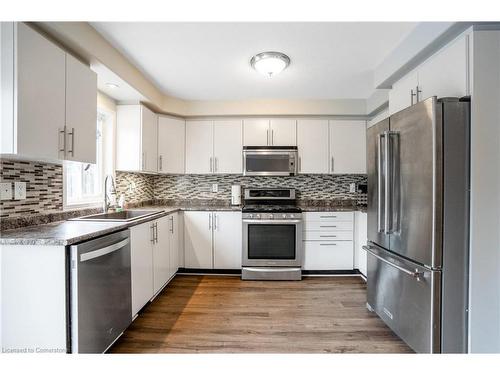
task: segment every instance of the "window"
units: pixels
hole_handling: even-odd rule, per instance
[[[65,191],[64,197],[65,201],[65,207],[87,206],[91,206],[102,202],[103,196],[104,160],[103,155],[103,130],[110,117],[104,113],[99,111],[97,116],[96,159],[96,164],[91,164],[69,161],[64,161],[64,169]]]

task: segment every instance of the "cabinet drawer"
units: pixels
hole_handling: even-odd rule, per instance
[[[326,221],[353,221],[353,212],[304,212],[304,222],[311,221],[321,222]]]
[[[351,221],[305,221],[303,227],[305,231],[353,231],[353,222]]]
[[[353,241],[353,231],[340,231],[336,232],[332,231],[307,231],[303,233],[303,240],[306,241]]]
[[[325,242],[317,241],[304,241],[304,270],[353,270],[353,242],[351,241]]]

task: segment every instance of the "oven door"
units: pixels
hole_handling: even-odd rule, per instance
[[[300,267],[302,263],[302,224],[301,220],[263,220],[243,219],[243,253],[242,262],[243,266],[287,266]]]
[[[244,151],[243,155],[244,165],[244,175],[251,176],[291,176],[296,174],[295,152],[283,151],[255,150],[250,151]]]

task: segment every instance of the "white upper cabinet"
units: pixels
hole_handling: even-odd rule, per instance
[[[213,170],[215,173],[226,174],[242,174],[242,120],[218,120],[214,121],[213,152],[214,161]]]
[[[328,159],[329,151],[329,127],[328,120],[310,119],[299,119],[297,122],[297,141],[299,157],[299,165],[298,163],[299,173],[305,174],[309,173],[314,174],[327,174],[329,171],[329,163]]]
[[[186,121],[186,174],[208,174],[213,172],[214,165],[213,156],[213,121],[204,120],[202,121]]]
[[[164,174],[183,174],[185,170],[185,120],[173,118],[163,116],[159,116],[158,121],[158,172]]]
[[[269,145],[274,146],[297,146],[296,127],[297,121],[294,119],[270,119],[270,136]]]
[[[460,36],[442,49],[430,57],[424,62],[412,71],[398,81],[394,83],[389,94],[389,111],[391,115],[422,100],[426,99],[432,96],[443,97],[461,97],[469,94],[469,35],[465,34]]]
[[[467,95],[468,44],[468,35],[464,35],[457,39],[426,61],[418,68],[419,88],[419,101],[432,96],[443,97],[461,97]]]
[[[241,224],[242,216],[241,212],[213,212],[213,249],[214,269],[241,269],[242,261],[242,228]]]
[[[389,111],[391,115],[416,103],[417,102],[416,93],[417,88],[418,84],[418,75],[417,71],[412,71],[404,77],[397,82],[393,84],[392,88],[389,93]]]
[[[96,75],[85,65],[81,63],[33,29],[22,22],[17,23],[3,22],[1,26],[1,107],[1,154],[15,154],[33,159],[53,161],[67,159],[85,162],[95,162],[97,95]]]
[[[336,174],[366,174],[366,121],[357,121],[331,120],[329,125],[330,129],[330,172]]]
[[[242,174],[242,125],[240,120],[226,120],[206,121],[186,121],[186,174],[209,174],[213,173]]]
[[[296,137],[296,119],[246,119],[243,121],[244,137],[243,141],[245,146],[296,146],[297,142]]]
[[[85,65],[72,56],[67,54],[66,57],[66,128],[67,146],[66,159],[71,160],[90,163],[95,163],[96,159],[96,134],[97,112],[97,75]]]
[[[265,146],[269,145],[269,119],[243,119],[243,126],[244,132],[243,141],[245,146]]]
[[[142,105],[117,105],[117,152],[116,169],[126,171],[148,172],[151,173],[157,172],[158,161],[157,154],[157,128],[158,120],[157,115]]]

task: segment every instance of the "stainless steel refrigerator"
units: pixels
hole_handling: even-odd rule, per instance
[[[415,351],[421,353],[461,353],[467,351],[469,176],[469,143],[470,103],[469,99],[431,97],[391,116],[368,129],[367,136],[368,198],[368,242],[366,247],[368,258],[367,281],[367,307],[378,314],[387,325]]]

